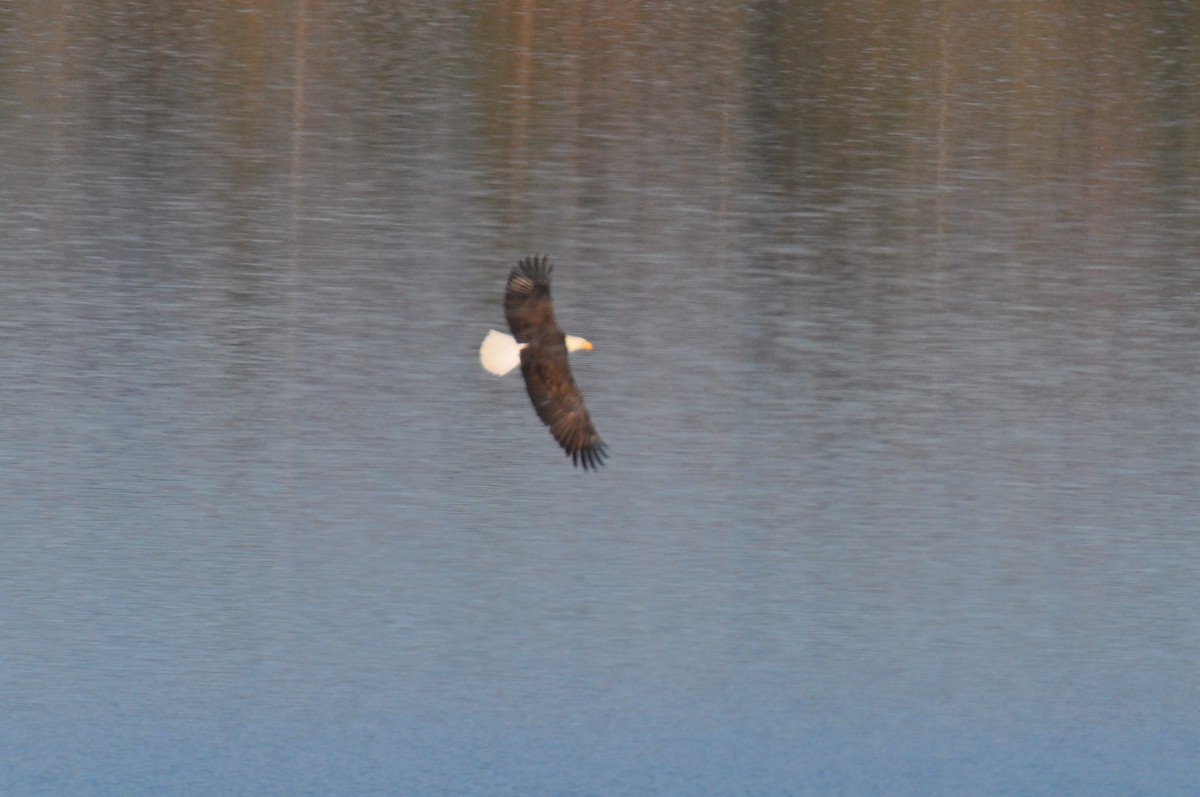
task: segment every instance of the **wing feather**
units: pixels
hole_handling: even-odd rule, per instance
[[[550,429],[552,435],[576,466],[582,466],[585,470],[599,468],[607,454],[605,446],[592,424],[581,393],[573,378],[569,365],[565,336],[555,320],[550,293],[550,274],[553,267],[545,255],[524,258],[514,267],[507,281],[504,301],[506,318],[515,340],[526,345],[520,352],[522,372],[530,398],[539,417]]]
[[[532,342],[521,353],[522,371],[531,401],[539,417],[550,429],[551,434],[576,465],[581,465],[585,470],[599,468],[607,454],[606,448],[592,424],[581,393],[570,371],[565,344]]]
[[[545,255],[524,258],[513,269],[507,281],[504,301],[506,318],[515,339],[522,343],[529,342],[534,335],[563,334],[555,321],[550,293],[550,274],[553,267]]]

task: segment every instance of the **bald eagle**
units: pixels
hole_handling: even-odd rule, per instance
[[[564,334],[555,320],[550,295],[550,275],[552,266],[546,256],[534,256],[521,259],[508,276],[504,299],[505,314],[512,336],[492,329],[480,346],[480,361],[487,371],[502,376],[520,365],[529,396],[539,417],[576,466],[595,469],[602,464],[607,452],[591,421],[581,393],[572,376],[568,362],[568,352],[593,349],[592,344],[583,338]]]

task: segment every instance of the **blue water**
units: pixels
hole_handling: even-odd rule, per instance
[[[1047,12],[904,16],[838,7],[620,13],[297,6],[52,9],[26,2],[0,15],[0,292],[0,336],[0,794],[1191,795],[1200,774],[1199,604],[1200,256],[1195,26],[1161,5],[1082,20]],[[518,376],[498,380],[479,369],[475,350],[488,328],[501,328],[503,279],[517,258],[541,250],[554,257],[558,320],[596,345],[572,365],[612,459],[598,474],[575,471],[534,416]]]

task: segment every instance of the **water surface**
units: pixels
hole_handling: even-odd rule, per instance
[[[1066,11],[999,2],[983,12],[939,5],[673,4],[652,8],[320,4],[14,5],[0,13],[0,284],[5,298],[0,382],[0,790],[7,794],[1188,794],[1195,784],[1200,721],[1197,453],[1200,448],[1200,21],[1178,3]],[[475,351],[487,329],[504,324],[499,291],[515,259],[538,250],[554,257],[558,319],[597,345],[573,366],[612,459],[599,474],[574,471],[534,416],[519,380],[484,374]]]

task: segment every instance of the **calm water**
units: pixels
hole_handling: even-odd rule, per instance
[[[1024,4],[710,4],[616,5],[306,4],[14,2],[0,10],[0,337],[0,792],[6,795],[380,794],[513,795],[1190,795],[1200,779],[1200,84],[1200,17],[1186,3],[1094,4],[1078,12]],[[535,250],[555,257],[558,319],[597,345],[573,366],[612,459],[598,475],[572,470],[533,414],[518,378],[494,379],[477,366],[478,340],[504,322],[499,295],[509,266]]]

